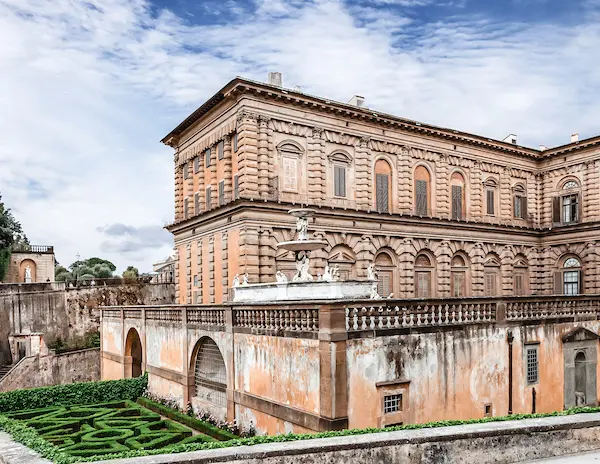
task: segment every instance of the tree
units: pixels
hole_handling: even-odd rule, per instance
[[[21,225],[14,217],[9,209],[5,207],[0,194],[0,281],[4,278],[7,271],[10,260],[11,251],[15,248],[22,245],[29,245],[28,240],[22,229]]]
[[[123,278],[128,279],[135,279],[139,277],[139,271],[136,267],[132,266],[128,266],[126,270],[122,273]]]
[[[112,262],[97,257],[93,257],[88,259],[75,261],[67,269],[62,266],[57,266],[55,269],[55,278],[57,281],[78,280],[90,280],[94,278],[109,278],[113,277],[113,273],[116,269],[116,267]]]

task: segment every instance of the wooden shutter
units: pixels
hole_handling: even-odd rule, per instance
[[[513,291],[515,295],[522,295],[523,293],[523,276],[520,274],[515,274],[513,278],[513,287],[514,285]]]
[[[563,277],[563,273],[560,271],[555,271],[554,274],[554,294],[559,295],[564,294]]]
[[[582,195],[580,192],[577,196],[578,207],[577,208],[577,215],[576,222],[582,222]]]
[[[199,169],[199,158],[197,155],[194,159],[194,173],[198,173]]]
[[[211,187],[207,187],[206,190],[206,199],[205,197],[206,205],[206,210],[210,210],[212,206],[211,203]]]
[[[521,204],[522,218],[524,219],[528,219],[527,210],[527,197],[523,196],[521,198],[520,196]]]
[[[552,222],[555,224],[559,224],[561,221],[561,210],[560,212],[561,204],[561,198],[558,196],[552,199]]]
[[[415,184],[416,210],[416,214],[423,216],[428,216],[428,182],[424,180],[416,180]]]
[[[220,160],[224,158],[224,142],[222,141],[220,141],[218,145],[218,159]]]
[[[237,132],[235,132],[233,138],[233,150],[235,153],[238,149],[238,136]]]
[[[385,174],[376,174],[376,207],[378,212],[389,212],[389,194],[388,190],[389,180],[389,176]]]
[[[389,296],[391,292],[392,282],[392,271],[380,271],[379,273],[378,292],[380,296],[385,297]]]
[[[188,217],[188,212],[189,214],[188,207],[188,198],[185,198],[184,201],[184,219],[187,219]]]
[[[211,152],[210,148],[205,151],[205,167],[210,167],[210,165],[211,159],[210,161],[211,156]]]
[[[219,195],[219,204],[220,206],[224,205],[225,201],[224,194],[224,181],[220,181],[218,186],[219,190],[218,189]]]
[[[342,166],[334,166],[334,196],[346,197],[345,176],[346,169]]]
[[[495,213],[494,209],[495,205],[494,198],[494,190],[490,189],[488,189],[487,191],[486,189],[487,210],[487,214],[490,215],[494,215]]]
[[[452,187],[452,219],[462,219],[462,186],[454,185]]]
[[[239,176],[236,174],[234,177],[234,199],[238,199],[239,197]]]
[[[577,271],[578,275],[578,286],[579,286],[578,290],[579,294],[584,294],[585,292],[585,290],[583,278],[583,274],[582,270],[579,270]]]
[[[198,192],[196,192],[194,196],[194,204],[195,214],[199,214],[200,212],[200,196]]]

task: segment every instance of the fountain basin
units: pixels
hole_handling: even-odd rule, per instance
[[[253,284],[231,288],[233,302],[248,303],[252,303],[299,300],[317,300],[364,299],[369,299],[374,282],[368,281],[352,281],[328,281],[294,282],[267,283]]]
[[[327,245],[327,243],[323,241],[317,240],[293,240],[295,241],[279,242],[276,247],[285,249],[296,252],[297,251],[312,251],[316,250],[321,249]]]

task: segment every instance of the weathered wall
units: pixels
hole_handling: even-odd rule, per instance
[[[67,343],[77,337],[82,337],[87,333],[99,330],[99,317],[98,306],[139,304],[158,305],[174,303],[174,284],[165,283],[157,284],[124,284],[113,286],[101,286],[70,288],[60,283],[38,284],[14,284],[0,285],[0,322],[8,320],[9,324],[0,324],[0,365],[11,361],[6,339],[10,333],[21,333],[42,332],[47,344],[52,344],[59,337]]]
[[[0,381],[0,392],[18,389],[84,382],[100,380],[100,352],[97,348],[66,353],[58,355],[51,353],[45,356],[33,356],[25,359],[12,371]]]
[[[48,280],[52,282],[55,280],[55,257],[53,252],[42,252],[40,253],[34,252],[15,251],[11,254],[8,271],[4,279],[4,283],[13,283],[24,282],[25,278],[25,267],[29,265],[32,275],[32,282],[47,282]]]
[[[490,405],[492,415],[499,416],[508,414],[509,370],[507,332],[511,329],[513,336],[513,413],[532,413],[532,389],[536,389],[536,412],[562,411],[564,404],[563,386],[565,381],[564,374],[562,337],[579,327],[584,327],[597,334],[600,328],[599,321],[528,326],[467,326],[462,329],[351,340],[347,341],[348,385],[348,412],[350,429],[387,425],[381,413],[384,394],[403,393],[405,410],[395,420],[407,423],[420,423],[448,419],[464,419],[485,417],[485,405]],[[539,343],[539,381],[527,386],[524,347],[530,343]]]

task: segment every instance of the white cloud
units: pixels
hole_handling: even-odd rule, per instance
[[[298,84],[307,92],[346,101],[355,93],[363,94],[371,107],[398,115],[497,138],[516,132],[521,143],[554,145],[568,142],[570,133],[579,131],[582,136],[596,135],[599,112],[600,63],[591,59],[600,45],[600,24],[594,3],[579,24],[502,24],[490,18],[466,16],[460,7],[444,21],[422,25],[390,8],[375,8],[376,4],[415,5],[422,0],[374,0],[369,7],[348,6],[337,0],[294,1],[257,0],[255,13],[246,13],[229,22],[210,25],[195,26],[167,11],[153,17],[143,0],[54,0],[0,0],[0,137],[0,190],[34,243],[55,244],[59,261],[68,265],[78,252],[83,256],[102,255],[122,268],[132,263],[148,271],[151,262],[169,254],[170,247],[151,240],[149,248],[107,241],[103,226],[120,223],[151,236],[148,227],[159,227],[172,218],[172,151],[157,141],[197,106],[236,74],[263,80],[269,70],[283,71],[286,86]]]

